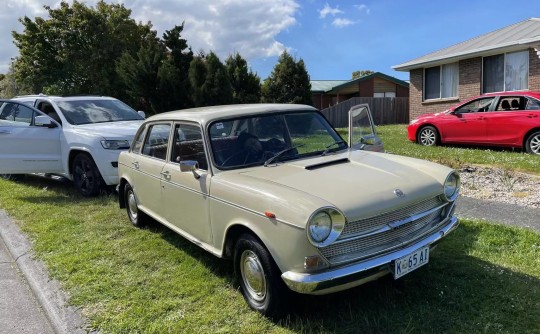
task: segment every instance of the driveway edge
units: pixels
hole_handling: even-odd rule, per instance
[[[33,252],[31,243],[26,236],[4,210],[0,210],[0,238],[2,238],[7,248],[31,289],[56,333],[62,334],[81,333],[88,333],[85,320],[75,307],[68,305],[69,296],[62,290],[58,281],[50,279],[45,265],[40,261],[33,258],[32,254]]]

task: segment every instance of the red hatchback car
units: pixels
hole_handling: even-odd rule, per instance
[[[540,154],[540,92],[505,92],[503,93],[492,93],[479,96],[454,106],[443,112],[435,114],[425,114],[410,122],[408,129],[408,139],[419,144],[429,146],[449,143],[512,147],[525,149],[528,153]]]

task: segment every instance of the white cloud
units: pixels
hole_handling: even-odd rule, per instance
[[[336,16],[334,15],[345,13],[337,7],[335,8],[330,7],[328,3],[327,2],[323,8],[324,9],[319,10],[320,16],[320,18],[324,18],[328,15],[331,14],[329,15]]]
[[[211,50],[217,53],[222,60],[230,54],[238,52],[247,60],[272,56],[276,56],[289,48],[278,40],[278,35],[298,23],[295,17],[300,7],[297,0],[181,0],[109,0],[108,2],[122,3],[128,8],[132,10],[132,18],[145,23],[150,21],[160,37],[165,31],[185,22],[184,30],[182,35],[196,53],[200,48],[207,52]],[[3,0],[0,4],[0,45],[4,46],[0,51],[0,73],[7,72],[10,59],[17,56],[18,51],[12,42],[11,31],[15,30],[22,31],[22,26],[17,20],[26,15],[30,17],[39,16],[45,17],[47,13],[42,7],[47,4],[53,8],[58,8],[60,0]],[[98,0],[86,0],[87,6],[95,6]]]
[[[335,27],[341,28],[355,24],[355,22],[348,19],[342,18],[337,18],[333,20],[332,25],[337,26]]]
[[[354,7],[358,9],[358,10],[362,12],[363,11],[367,14],[369,15],[370,13],[370,8],[368,8],[368,6],[364,4],[359,4],[361,5],[354,5]]]

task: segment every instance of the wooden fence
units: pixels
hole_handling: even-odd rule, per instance
[[[367,103],[369,106],[376,125],[399,124],[405,124],[409,122],[409,98],[405,97],[391,98],[354,97],[350,99],[328,108],[321,110],[323,114],[335,128],[348,127],[348,112],[352,106],[359,104]]]

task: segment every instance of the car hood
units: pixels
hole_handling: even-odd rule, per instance
[[[334,206],[343,212],[349,220],[361,219],[406,206],[417,201],[442,194],[442,184],[451,169],[425,161],[386,154],[358,151],[329,156],[299,160],[267,167],[259,167],[243,171],[232,177],[237,186],[251,188],[252,192],[263,187],[268,198],[288,203],[289,207],[310,207],[304,202],[310,197],[312,206],[309,210],[315,210],[323,206]],[[395,195],[400,189],[404,196]]]
[[[85,124],[72,127],[71,131],[75,133],[81,133],[86,135],[90,134],[91,135],[101,136],[106,139],[127,139],[131,141],[134,137],[141,124],[143,123],[143,120],[137,120],[135,121],[125,121],[105,123]]]

